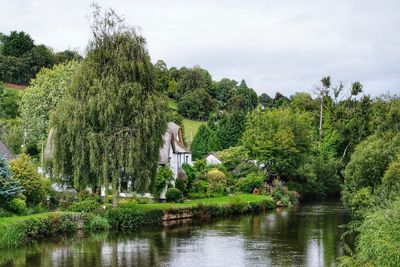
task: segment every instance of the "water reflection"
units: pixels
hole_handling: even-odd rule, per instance
[[[348,222],[347,214],[339,202],[329,202],[321,204],[306,204],[288,209],[277,210],[258,215],[252,215],[206,222],[193,222],[171,227],[155,227],[132,233],[123,232],[97,235],[77,240],[63,240],[59,242],[46,242],[16,250],[6,250],[0,254],[0,265],[5,266],[163,266],[335,266],[337,257],[343,254],[343,245],[340,239],[342,231],[338,226]]]

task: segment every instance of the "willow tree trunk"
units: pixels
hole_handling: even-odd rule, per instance
[[[119,196],[118,187],[119,175],[120,174],[116,173],[113,175],[112,182],[113,198],[113,204],[112,202],[113,208],[117,208],[118,204],[118,194]]]

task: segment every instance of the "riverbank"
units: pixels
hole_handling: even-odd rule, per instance
[[[30,242],[58,236],[72,235],[79,229],[86,229],[90,230],[90,226],[94,218],[102,218],[104,226],[103,229],[109,228],[114,229],[130,229],[151,224],[159,224],[165,221],[184,219],[190,218],[221,217],[260,211],[274,208],[275,204],[272,196],[262,195],[241,194],[229,196],[194,200],[181,203],[154,203],[148,204],[126,203],[122,204],[117,208],[91,213],[52,212],[32,215],[0,218],[0,248],[8,248],[17,247]]]
[[[274,209],[263,212],[206,220],[185,220],[173,221],[166,226],[156,225],[140,227],[134,231],[107,231],[97,234],[87,234],[83,237],[74,237],[45,241],[15,249],[2,249],[0,255],[0,266],[12,266],[16,267],[79,266],[83,263],[87,266],[229,266],[335,266],[339,265],[338,259],[345,254],[345,243],[340,239],[345,230],[339,226],[347,223],[351,220],[348,212],[339,201],[334,200],[321,202],[308,202],[285,209]]]

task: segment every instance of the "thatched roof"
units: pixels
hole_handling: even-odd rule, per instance
[[[191,153],[185,146],[183,142],[182,132],[180,126],[176,124],[173,122],[168,122],[167,126],[167,130],[165,134],[163,136],[164,145],[163,146],[160,150],[160,159],[159,164],[168,164],[169,162],[169,152],[171,148],[175,154],[187,154]]]
[[[12,160],[16,158],[15,156],[8,148],[4,143],[0,141],[0,155],[7,161]]]

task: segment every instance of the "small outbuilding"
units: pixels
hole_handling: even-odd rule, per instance
[[[222,162],[218,157],[218,155],[214,152],[209,153],[205,158],[207,166],[208,165],[217,165],[222,163]]]
[[[7,161],[14,160],[16,157],[15,156],[4,143],[0,141],[0,155]]]

